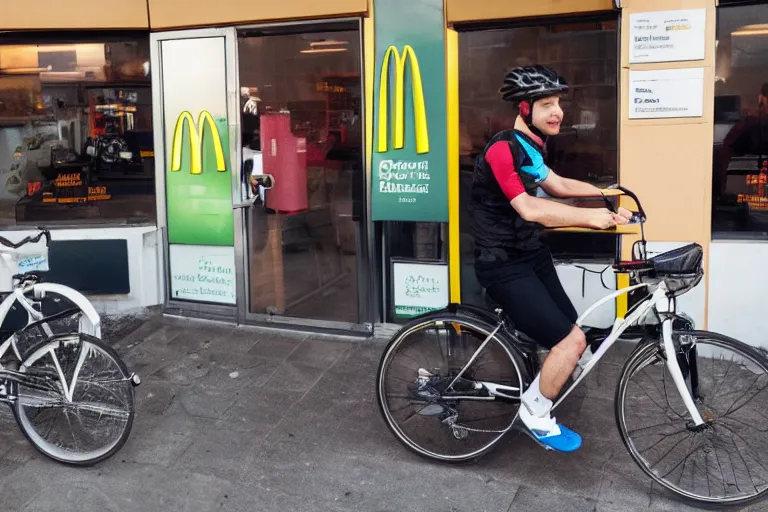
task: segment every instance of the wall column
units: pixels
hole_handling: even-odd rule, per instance
[[[646,236],[649,241],[649,249],[667,250],[674,243],[698,242],[705,249],[705,272],[708,272],[709,250],[711,234],[712,172],[712,150],[714,123],[715,34],[716,23],[715,0],[622,0],[622,27],[620,140],[620,159],[619,182],[639,195],[648,216]],[[630,14],[640,12],[706,8],[707,17],[704,60],[667,63],[629,64],[630,46]],[[703,116],[695,118],[629,120],[629,70],[653,70],[704,67],[704,95]],[[697,288],[681,298],[679,308],[694,317],[699,328],[706,328],[707,278]],[[624,240],[623,252],[628,256],[633,240]]]

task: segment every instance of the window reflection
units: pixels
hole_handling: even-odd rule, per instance
[[[460,63],[460,157],[462,301],[481,305],[485,299],[473,271],[474,252],[467,207],[475,160],[492,136],[502,130],[513,128],[516,112],[512,106],[500,100],[497,93],[505,72],[515,66],[541,64],[550,67],[566,78],[571,92],[560,101],[565,115],[560,135],[548,141],[546,163],[560,175],[589,182],[601,187],[617,183],[618,153],[617,115],[618,36],[616,19],[585,20],[572,22],[559,22],[545,25],[465,32],[459,34]],[[585,235],[552,234],[545,235],[554,255],[560,258],[609,257],[615,253],[615,239],[600,235]]]
[[[718,8],[715,98],[715,123],[713,159],[713,236],[720,238],[768,238],[768,71],[768,5],[743,5]]]
[[[155,221],[154,168],[151,97],[149,71],[149,37],[140,41],[52,44],[0,45],[0,226],[44,223],[48,225],[91,222],[151,222]]]

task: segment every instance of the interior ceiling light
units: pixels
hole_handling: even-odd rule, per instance
[[[308,49],[300,50],[300,53],[306,54],[327,53],[333,53],[344,52],[348,50],[345,48],[314,48]]]
[[[740,27],[739,29],[731,33],[732,36],[738,36],[761,35],[768,35],[768,24],[754,24]]]
[[[310,42],[310,47],[327,46],[346,45],[350,44],[346,41],[338,40],[322,40]]]

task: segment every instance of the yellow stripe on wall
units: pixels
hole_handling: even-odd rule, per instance
[[[373,148],[373,137],[374,115],[373,109],[374,99],[375,63],[375,48],[374,27],[373,12],[371,7],[368,16],[363,19],[364,69],[365,105],[365,127],[366,175],[371,177],[371,167]]]
[[[627,293],[616,298],[616,318],[623,320],[628,310],[628,298]],[[624,273],[616,274],[617,284],[617,290],[628,288],[630,284],[629,274]]]
[[[459,160],[459,59],[458,34],[455,30],[446,29],[446,57],[447,135],[448,166],[449,246],[450,298],[453,303],[461,303],[460,223],[460,203],[459,199],[460,191]]]

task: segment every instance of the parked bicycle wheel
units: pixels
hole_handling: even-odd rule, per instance
[[[16,420],[27,438],[44,454],[60,462],[78,465],[90,465],[108,458],[121,448],[129,436],[134,416],[134,384],[138,384],[113,349],[97,338],[81,333],[54,336],[39,343],[23,355],[20,372],[26,374],[28,383],[17,384],[17,399],[13,406]]]
[[[623,442],[637,464],[657,483],[688,500],[700,504],[743,505],[763,498],[768,490],[768,444],[765,439],[768,428],[768,360],[757,350],[733,339],[715,333],[676,331],[673,335],[678,352],[677,357],[691,392],[705,424],[698,427],[694,426],[664,363],[664,356],[656,343],[641,346],[625,364],[616,393],[616,419]]]
[[[386,348],[377,375],[377,400],[384,419],[397,438],[413,451],[425,457],[446,462],[462,462],[481,456],[492,448],[512,426],[519,406],[524,369],[521,358],[513,348],[499,337],[491,339],[481,353],[477,352],[485,340],[489,338],[494,328],[479,320],[455,317],[447,314],[438,314],[415,320],[400,330]],[[489,392],[490,388],[504,390],[505,399]],[[456,379],[466,366],[464,373]]]

